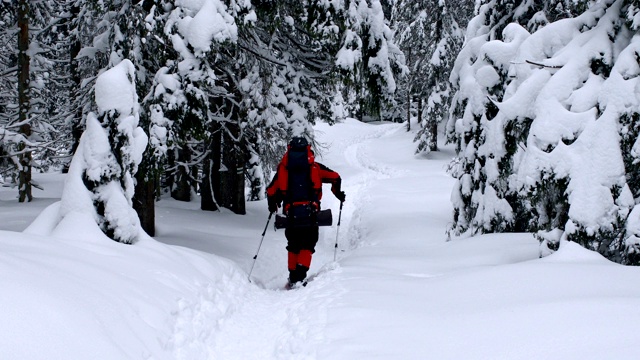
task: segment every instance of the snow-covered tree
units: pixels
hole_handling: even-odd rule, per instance
[[[382,6],[378,0],[356,0],[345,3],[344,12],[346,29],[341,47],[337,54],[336,64],[346,77],[349,88],[348,93],[352,93],[357,101],[355,108],[357,118],[362,120],[366,118],[380,119],[384,114],[393,115],[388,109],[394,107],[397,84],[396,79],[405,75],[408,71],[405,62],[405,56],[396,44],[393,38],[393,32],[385,19]]]
[[[530,33],[520,25],[510,23],[503,31],[503,41],[483,42],[476,51],[476,60],[468,66],[461,64],[458,73],[465,83],[475,85],[460,88],[468,93],[464,115],[455,125],[463,154],[468,155],[454,197],[458,213],[457,230],[468,228],[481,231],[537,230],[544,251],[557,249],[561,239],[574,241],[617,262],[637,264],[638,214],[635,209],[638,199],[635,179],[637,172],[637,121],[640,102],[635,94],[640,68],[638,62],[637,22],[633,21],[634,6],[623,0],[596,3],[581,16],[551,23]],[[494,89],[499,84],[503,90],[495,96],[488,89]],[[463,139],[470,133],[478,135],[467,142]],[[502,68],[506,77],[499,75]]]
[[[395,84],[393,76],[402,70],[402,56],[391,40],[391,32],[384,22],[379,2],[355,1],[345,3],[284,1],[280,2],[258,1],[251,4],[231,2],[227,4],[212,0],[199,3],[177,2],[167,20],[166,31],[178,56],[176,60],[167,65],[162,78],[174,83],[155,87],[159,90],[153,92],[166,117],[173,121],[170,147],[184,151],[185,147],[180,142],[205,145],[202,154],[176,163],[195,167],[203,163],[202,196],[204,208],[211,210],[222,206],[240,213],[244,210],[245,175],[253,185],[251,198],[259,199],[268,174],[281,155],[288,138],[294,135],[306,134],[312,139],[311,126],[316,119],[328,119],[328,114],[344,117],[339,108],[329,113],[327,99],[338,96],[336,90],[341,77],[347,79],[346,83],[368,94],[360,99],[379,109],[393,91]],[[187,127],[181,118],[171,118],[170,112],[193,119]],[[213,17],[219,19],[216,26],[207,25]],[[185,178],[200,172],[188,171],[185,165]]]
[[[535,62],[560,66],[540,91],[539,98],[549,99],[540,103],[538,113],[531,126],[527,143],[527,154],[524,158],[519,177],[527,179],[523,183],[525,189],[536,192],[543,180],[540,174],[564,181],[562,190],[567,196],[566,223],[557,225],[544,221],[549,216],[537,201],[532,203],[542,228],[541,237],[548,248],[555,249],[560,239],[546,236],[549,230],[563,230],[561,237],[581,244],[619,262],[628,262],[625,249],[626,225],[629,214],[634,205],[634,197],[627,182],[627,168],[624,159],[632,156],[629,141],[636,135],[628,131],[640,103],[633,93],[638,79],[637,42],[633,41],[635,30],[623,21],[630,6],[623,1],[611,1],[597,5],[580,17],[555,24],[551,29],[534,34],[532,38],[551,47],[550,30],[567,32],[563,44],[564,51],[555,53],[548,50],[549,59],[534,58],[534,54],[526,54]]]
[[[54,1],[33,2],[16,0],[1,2],[0,7],[0,47],[2,51],[0,58],[0,126],[6,134],[19,133],[20,137],[8,136],[0,139],[0,153],[13,161],[4,161],[0,176],[11,179],[18,184],[19,202],[30,201],[32,197],[32,186],[39,186],[31,180],[32,169],[45,169],[57,163],[57,157],[53,156],[65,146],[59,142],[54,142],[58,137],[58,130],[63,119],[64,92],[60,91],[59,83],[64,67],[58,64],[61,54],[60,36],[58,33],[64,16],[60,2]]]
[[[265,190],[272,171],[277,165],[276,160],[285,151],[288,125],[286,110],[287,99],[282,88],[281,79],[276,75],[279,74],[278,65],[263,61],[256,63],[241,82],[240,89],[246,94],[243,101],[243,107],[247,109],[247,127],[245,128],[248,138],[250,156],[247,173],[250,186],[249,200],[259,200],[265,198]]]
[[[89,113],[86,120],[86,129],[81,138],[78,150],[74,156],[69,172],[70,179],[63,192],[61,211],[62,218],[76,211],[88,211],[88,203],[92,204],[91,213],[102,231],[110,238],[121,243],[132,244],[140,235],[141,228],[138,217],[132,207],[132,200],[134,193],[134,178],[147,143],[147,137],[142,128],[138,127],[139,107],[135,86],[135,68],[129,60],[125,59],[112,68],[102,73],[95,82],[95,96],[98,113]],[[80,192],[80,183],[85,190]]]
[[[68,59],[69,63],[70,95],[70,114],[67,119],[67,127],[72,144],[69,148],[70,155],[74,155],[85,126],[85,119],[88,113],[96,110],[93,94],[93,85],[100,72],[107,68],[109,57],[109,37],[111,25],[111,19],[108,15],[110,2],[91,0],[86,1],[76,0],[68,0],[66,5],[69,16],[69,34],[68,38],[69,50]]]
[[[70,151],[74,154],[84,127],[84,122],[88,113],[97,109],[92,94],[93,86],[98,75],[125,59],[129,59],[136,69],[136,82],[137,92],[143,96],[149,93],[155,74],[164,62],[167,39],[162,37],[164,21],[157,21],[156,17],[165,15],[163,8],[166,3],[162,1],[148,0],[137,2],[126,0],[94,1],[79,1],[71,0],[66,3],[70,20],[69,31],[69,75],[72,85],[68,131],[72,134],[73,144]],[[148,150],[137,174],[135,208],[139,213],[143,227],[147,232],[153,235],[154,229],[154,205],[157,185],[162,162],[155,156],[162,155],[154,145],[158,144],[158,134],[166,133],[152,124],[152,115],[158,115],[150,109],[150,104],[144,104],[139,111],[140,125],[150,133],[153,143]],[[164,140],[158,147],[163,149]]]
[[[32,107],[30,96],[30,82],[31,78],[30,67],[30,59],[29,48],[31,44],[29,28],[30,22],[30,11],[29,2],[25,0],[17,1],[18,49],[17,59],[18,85],[18,118],[14,120],[12,125],[16,126],[21,134],[28,138],[32,135],[32,127],[30,121]],[[19,201],[22,202],[32,200],[32,185],[31,181],[32,163],[32,154],[24,142],[17,145],[17,162],[19,182]]]
[[[477,15],[468,24],[464,45],[456,60],[450,81],[457,90],[452,101],[451,115],[447,124],[447,141],[455,143],[458,156],[455,162],[454,176],[458,179],[452,197],[454,204],[454,223],[452,227],[454,235],[466,232],[525,231],[529,224],[526,206],[520,206],[521,201],[516,201],[508,179],[513,170],[512,162],[517,160],[519,147],[528,130],[531,117],[523,116],[508,121],[507,126],[514,132],[487,143],[487,125],[498,113],[497,103],[502,101],[509,91],[508,86],[514,86],[511,62],[519,48],[521,42],[529,35],[529,31],[534,31],[547,24],[549,20],[571,15],[570,11],[561,11],[563,2],[550,3],[541,1],[523,2],[508,0],[492,0],[481,6]],[[501,153],[497,162],[495,152]]]
[[[124,2],[120,12],[119,22],[112,36],[112,52],[117,54],[117,59],[127,58],[132,61],[136,69],[136,89],[138,94],[146,95],[141,102],[140,111],[140,125],[147,133],[150,140],[136,174],[136,184],[133,205],[140,219],[142,227],[149,235],[155,235],[155,202],[159,195],[159,185],[167,150],[167,134],[171,121],[165,118],[160,107],[153,103],[151,91],[155,74],[166,62],[168,49],[167,40],[162,34],[162,26],[167,15],[162,9],[163,1],[159,0],[148,0],[137,2]]]
[[[410,129],[412,99],[416,98],[418,123],[422,126],[415,139],[418,143],[417,152],[427,152],[437,150],[437,135],[438,123],[446,119],[450,105],[451,87],[448,81],[455,57],[458,52],[462,42],[462,31],[459,29],[447,2],[441,0],[407,1],[398,1],[395,8],[393,20],[399,45],[405,55],[411,74],[402,83],[403,103],[407,110],[407,128]]]
[[[197,188],[199,168],[203,162],[208,166],[214,161],[220,161],[221,143],[216,146],[214,138],[222,135],[223,130],[215,125],[226,121],[220,110],[227,105],[225,100],[230,92],[221,85],[220,77],[226,74],[218,70],[218,65],[224,62],[224,44],[233,44],[237,39],[237,27],[233,15],[234,11],[246,13],[243,7],[233,3],[228,7],[218,0],[213,0],[198,3],[188,2],[178,2],[170,10],[163,25],[164,32],[163,37],[169,41],[171,46],[166,55],[167,62],[156,75],[152,92],[152,102],[171,126],[167,138],[169,169],[168,177],[173,197],[183,200],[191,200],[191,195]],[[211,210],[218,209],[213,197],[208,191],[203,193],[203,208]],[[210,172],[208,167],[204,175],[203,189],[212,189]],[[229,81],[227,85],[234,85],[233,81]]]

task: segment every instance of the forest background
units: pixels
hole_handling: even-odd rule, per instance
[[[541,242],[542,254],[555,251],[565,238],[623,264],[640,264],[640,188],[639,45],[640,7],[637,1],[622,0],[482,1],[282,1],[158,0],[130,1],[2,0],[0,10],[0,184],[15,188],[20,203],[32,200],[32,172],[68,171],[73,155],[83,150],[77,176],[89,193],[97,223],[107,236],[122,243],[136,243],[139,228],[153,236],[155,229],[154,202],[163,195],[187,202],[199,197],[202,210],[228,209],[244,215],[247,201],[263,200],[265,186],[290,137],[302,135],[314,140],[313,125],[318,122],[337,123],[350,116],[366,122],[377,120],[400,122],[421,127],[414,139],[417,153],[438,151],[438,131],[443,131],[458,153],[448,168],[456,180],[452,194],[454,212],[448,236],[464,236],[495,232],[533,232]],[[132,206],[138,216],[121,209]]]

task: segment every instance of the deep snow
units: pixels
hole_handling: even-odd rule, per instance
[[[347,197],[340,226],[338,261],[333,263],[337,226],[322,228],[310,274],[317,274],[307,287],[291,291],[280,290],[286,280],[286,255],[284,233],[269,226],[250,281],[246,278],[268,217],[265,201],[249,203],[246,217],[226,212],[201,212],[198,203],[181,203],[165,198],[157,204],[157,239],[143,239],[133,246],[106,240],[81,218],[58,237],[35,235],[55,209],[50,208],[28,227],[41,211],[60,197],[64,174],[35,175],[45,191],[36,191],[33,203],[17,204],[16,189],[0,188],[0,287],[0,353],[3,359],[610,359],[640,359],[635,326],[640,320],[640,268],[619,266],[572,243],[563,243],[559,252],[539,260],[539,246],[531,234],[497,234],[447,241],[445,230],[451,219],[450,193],[454,182],[444,171],[454,154],[450,147],[427,155],[414,155],[413,133],[398,124],[364,124],[350,120],[336,126],[316,125],[316,134],[326,148],[319,161],[342,174]],[[339,204],[326,187],[322,207],[331,207],[337,220]]]

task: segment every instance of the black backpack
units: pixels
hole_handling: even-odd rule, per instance
[[[309,145],[305,138],[297,137],[291,140],[288,152],[288,159],[286,168],[288,175],[287,191],[284,201],[285,205],[288,205],[287,217],[279,216],[276,217],[276,228],[284,228],[314,226],[329,226],[333,223],[330,209],[323,211],[319,211],[319,200],[311,178],[311,164],[309,164]]]
[[[318,199],[313,187],[311,176],[311,166],[308,159],[308,146],[306,141],[295,142],[295,140],[301,138],[294,138],[289,149],[287,166],[288,178],[288,189],[285,202],[289,204],[288,213],[287,211],[289,227],[302,226],[311,226],[317,223],[317,210]]]

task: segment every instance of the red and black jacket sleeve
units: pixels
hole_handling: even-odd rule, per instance
[[[322,183],[329,183],[332,185],[331,188],[332,193],[337,196],[341,191],[341,178],[339,174],[324,165],[320,163],[316,162],[319,167],[320,176]]]
[[[267,193],[268,201],[273,203],[280,204],[283,200],[283,191],[281,190],[279,185],[280,183],[279,179],[280,167],[279,167],[271,182],[267,188]]]

